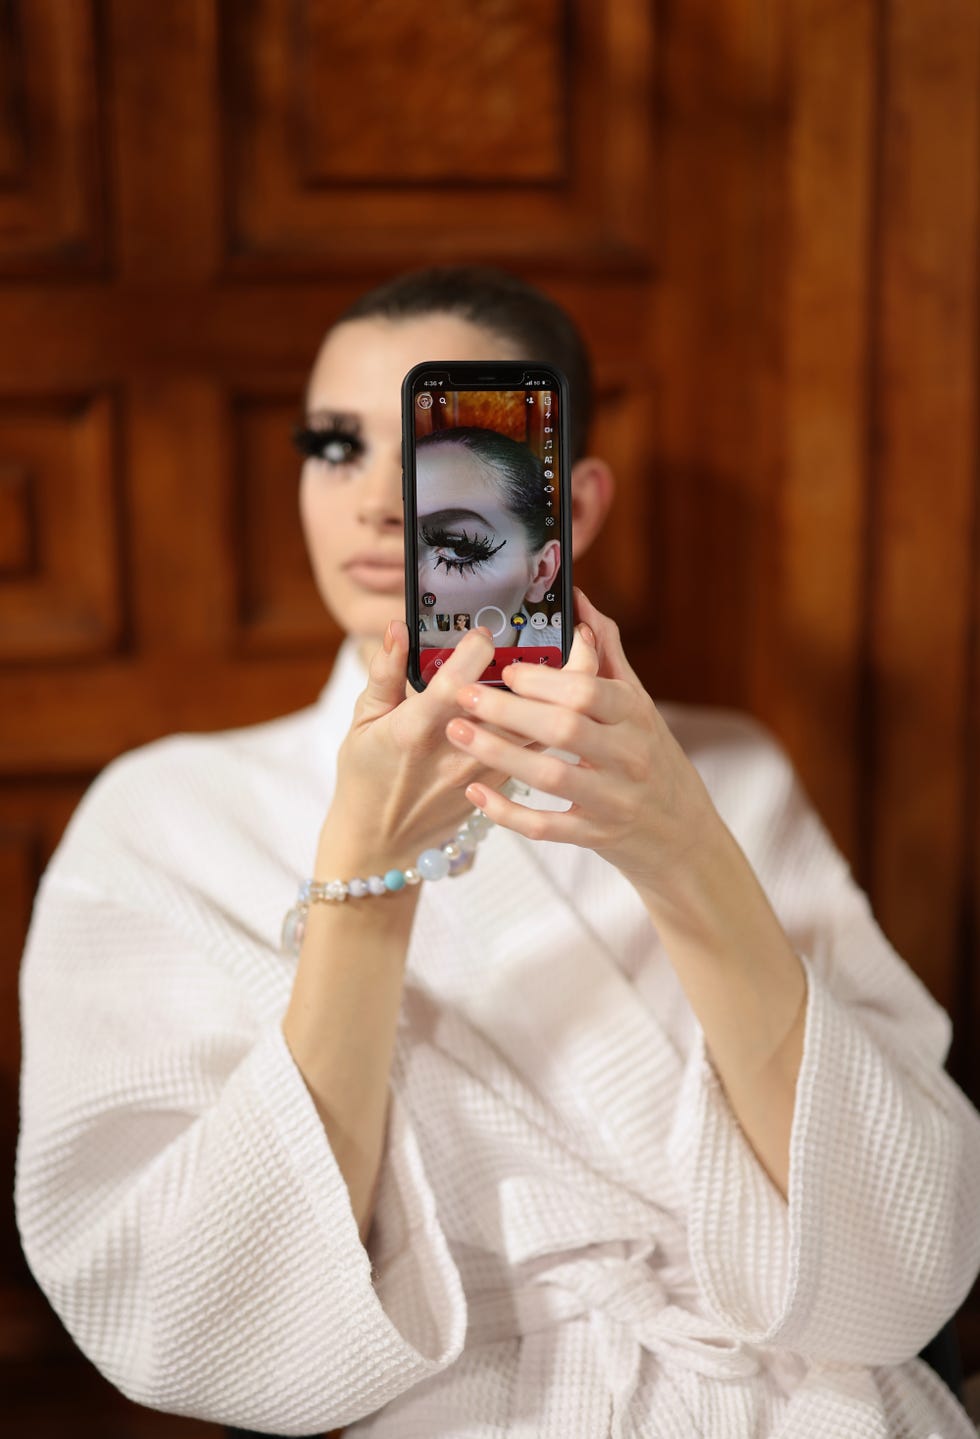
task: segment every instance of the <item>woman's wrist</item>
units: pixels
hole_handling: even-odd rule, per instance
[[[338,826],[325,826],[317,852],[313,880],[320,885],[345,885],[350,896],[359,898],[368,893],[382,895],[381,882],[389,893],[414,887],[424,880],[435,881],[463,873],[471,866],[477,847],[491,827],[491,823],[479,810],[473,809],[441,841],[425,846],[414,853],[383,853],[375,837],[358,836]],[[329,899],[345,897],[335,892],[316,896]],[[368,881],[368,891],[363,890],[357,880]]]
[[[351,806],[336,796],[320,831],[313,875],[319,881],[351,876],[383,875],[395,868],[405,873],[418,867],[423,853],[430,857],[430,865],[422,867],[422,878],[444,878],[436,853],[442,851],[449,863],[447,874],[464,872],[479,842],[493,825],[482,812],[470,806],[463,809],[455,823],[451,818],[433,834],[431,841],[417,841],[415,845],[379,836],[376,824],[366,817],[363,805]],[[526,788],[512,783],[503,790],[517,792]]]
[[[344,875],[376,873],[380,867],[383,874],[398,858],[366,815],[364,806],[347,808],[335,798],[320,830],[312,874],[314,878],[321,881]]]
[[[759,917],[762,911],[771,913],[769,904],[743,850],[721,818],[666,872],[659,873],[655,893],[646,887],[638,887],[662,939],[668,933],[678,940],[710,951],[723,948],[726,942]]]
[[[378,857],[377,840],[357,839],[359,832],[328,821],[321,834],[312,878],[301,880],[295,902],[283,920],[281,945],[285,953],[299,954],[311,906],[351,903],[368,911],[414,910],[418,889],[424,881],[436,881],[461,875],[472,866],[477,847],[491,827],[491,822],[478,810],[473,810],[442,844],[421,850],[413,864],[393,865]],[[393,895],[399,900],[395,906],[362,903],[371,900],[390,900]],[[350,873],[355,860],[361,872]]]

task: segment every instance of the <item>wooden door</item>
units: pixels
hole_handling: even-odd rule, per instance
[[[980,1079],[969,1038],[977,1018],[978,769],[977,234],[980,8],[962,1],[890,0],[749,5],[748,0],[497,0],[435,9],[399,0],[72,0],[0,0],[0,965],[0,1147],[10,1175],[17,1128],[17,969],[38,878],[83,788],[112,756],[163,733],[251,723],[307,704],[323,683],[341,635],[321,609],[301,543],[289,430],[321,332],[362,289],[405,268],[441,261],[499,262],[549,289],[578,319],[595,354],[600,403],[592,444],[617,471],[618,497],[604,536],[578,570],[584,588],[621,622],[630,654],[654,696],[746,708],[781,737],[897,947],[955,1016],[953,1071],[976,1100]],[[98,1433],[211,1433],[214,1427],[150,1414],[118,1398],[76,1355],[27,1272],[8,1205],[0,1221],[0,1370],[35,1418],[54,1364],[73,1376]],[[980,1368],[980,1313],[960,1318],[967,1370]]]

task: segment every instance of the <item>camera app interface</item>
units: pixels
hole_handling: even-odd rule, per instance
[[[456,391],[434,379],[416,395],[415,407],[419,646],[421,675],[427,682],[468,629],[483,624],[493,636],[496,653],[482,679],[493,682],[511,661],[561,666],[561,525],[558,469],[560,392],[532,379],[519,391]]]

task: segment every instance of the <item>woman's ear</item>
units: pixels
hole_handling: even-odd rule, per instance
[[[600,530],[614,498],[615,484],[611,469],[605,461],[595,456],[587,456],[578,460],[572,468],[571,477],[572,511],[571,515],[573,560],[585,553]]]
[[[534,575],[528,588],[525,593],[525,600],[532,602],[540,602],[552,586],[560,565],[561,549],[558,540],[553,540],[546,545],[539,556]]]

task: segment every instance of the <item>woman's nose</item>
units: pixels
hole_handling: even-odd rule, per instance
[[[362,522],[383,529],[401,529],[403,524],[402,474],[400,456],[396,459],[380,462],[363,476],[358,496],[358,515]]]

